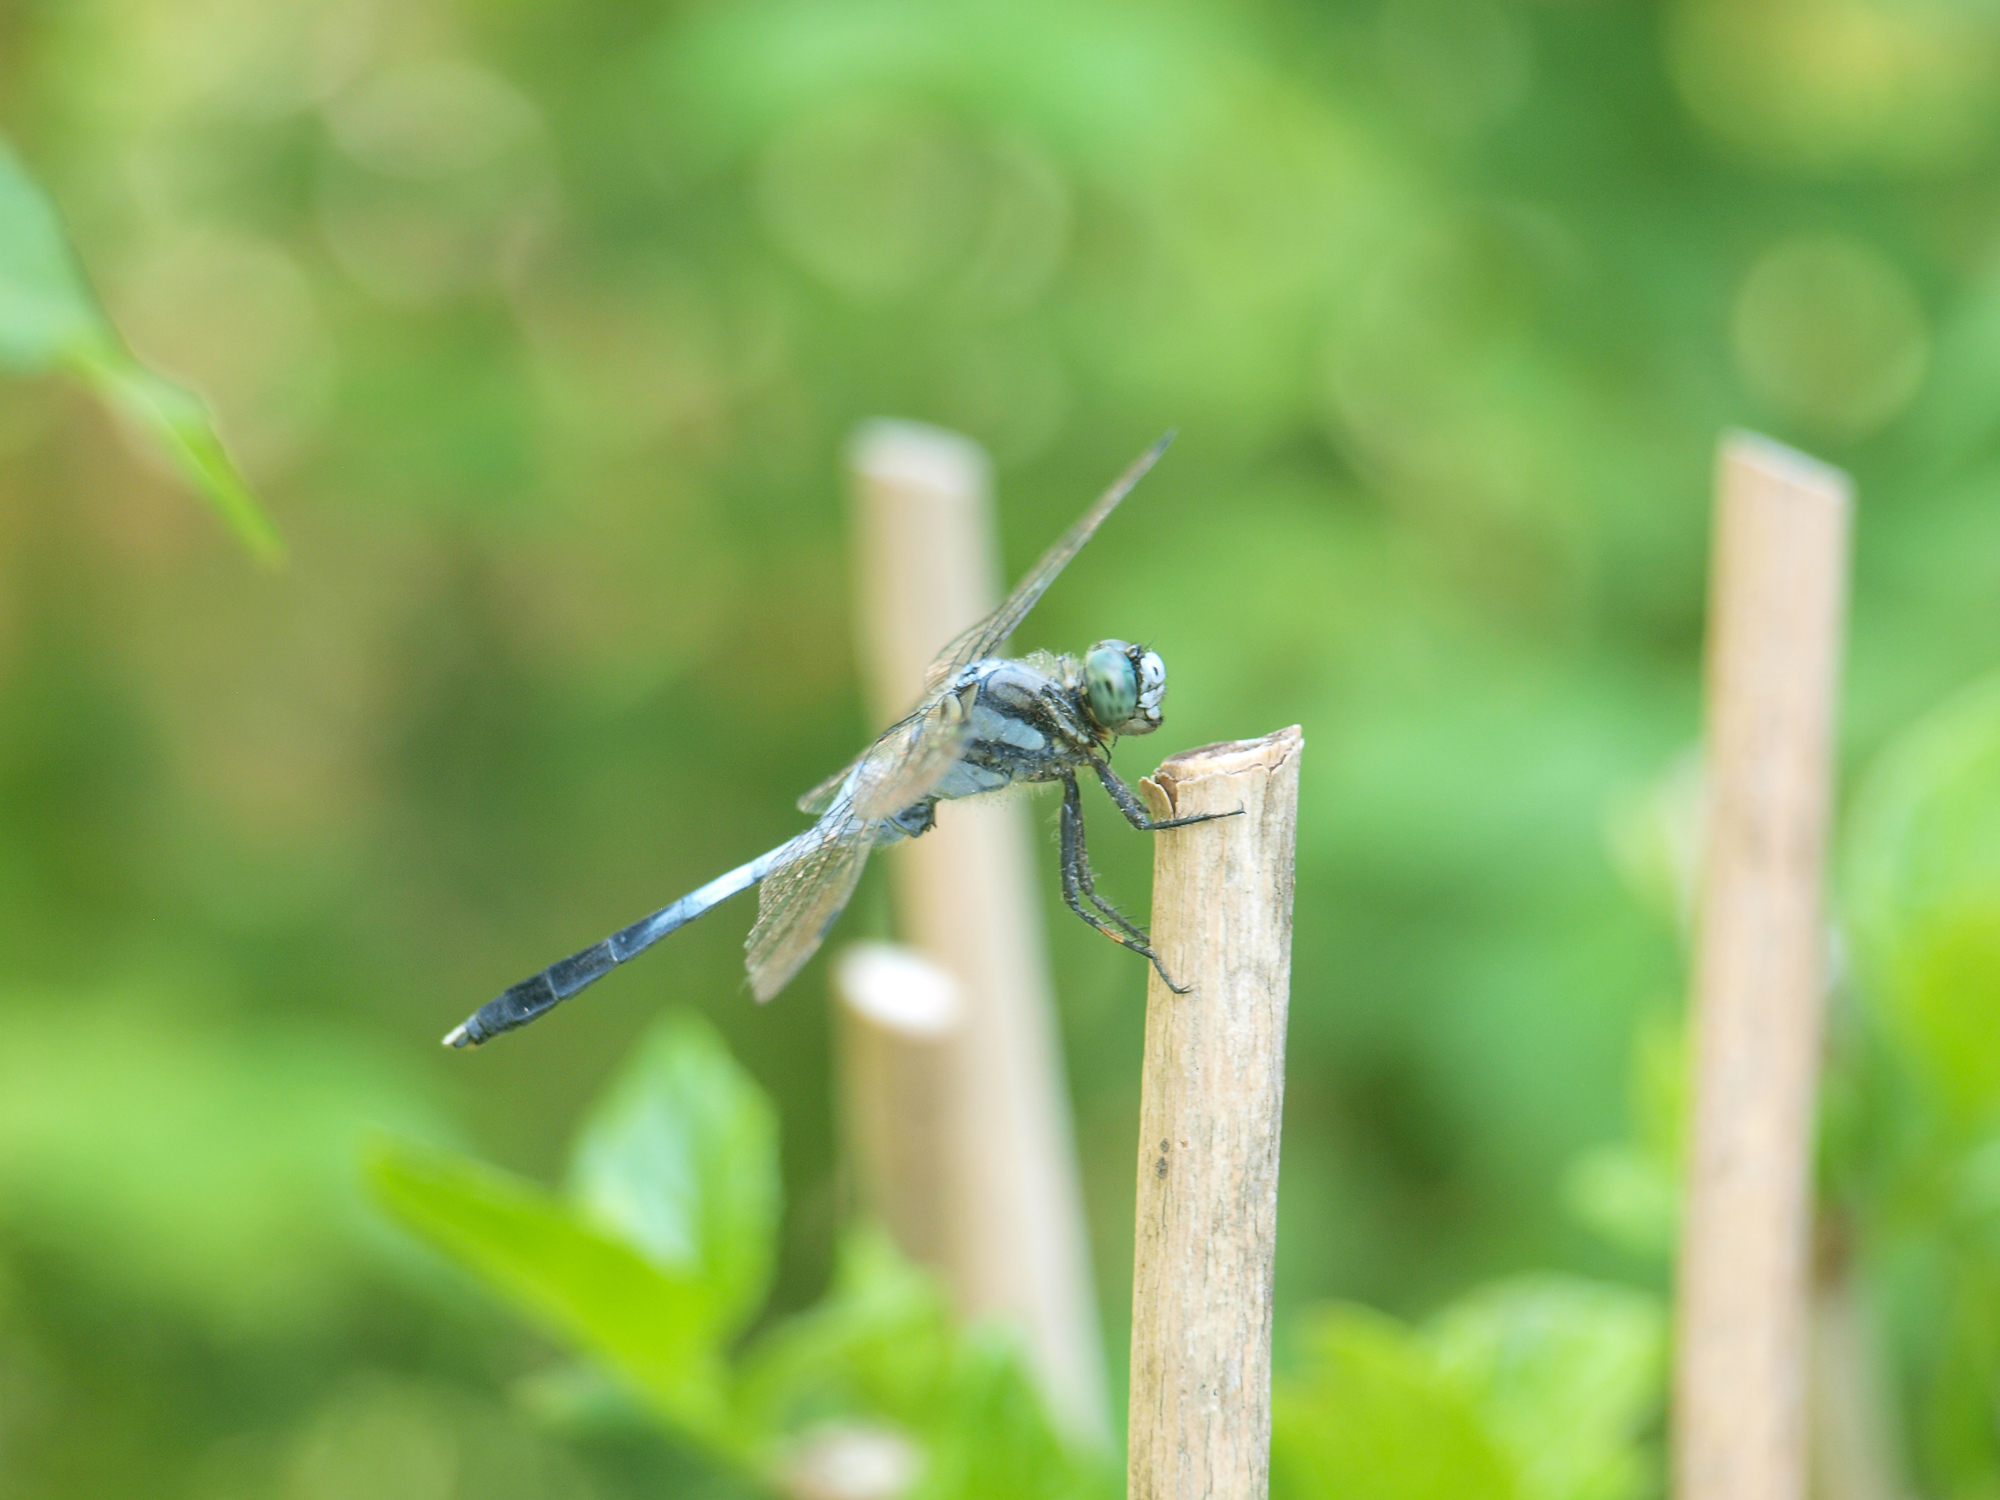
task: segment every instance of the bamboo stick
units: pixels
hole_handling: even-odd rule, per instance
[[[908,941],[959,983],[963,1022],[947,1045],[951,1108],[938,1137],[947,1160],[941,1268],[965,1314],[1007,1316],[1020,1327],[1053,1417],[1072,1437],[1101,1446],[1111,1439],[1103,1357],[1069,1109],[1024,806],[941,804],[935,831],[888,851],[900,930]],[[884,724],[901,715],[918,695],[925,667],[944,644],[998,603],[999,587],[988,466],[981,449],[962,437],[913,424],[878,422],[858,432],[849,454],[856,503],[862,656],[876,714]]]
[[[847,1143],[860,1197],[908,1256],[931,1266],[945,1265],[950,1248],[950,1174],[955,1163],[948,1147],[953,1091],[951,1043],[963,1022],[963,999],[958,982],[915,950],[895,944],[863,942],[846,948],[833,965],[833,985],[840,1002],[841,1088]]]
[[[1295,726],[1258,740],[1208,746],[1171,757],[1142,786],[1157,817],[1209,812],[1243,814],[1156,835],[1152,937],[1166,969],[1189,993],[1176,994],[1154,973],[1148,996],[1137,1198],[1128,1471],[1128,1500],[1260,1500],[1268,1493],[1272,1284],[1285,1031],[1288,1003],[1300,731]]]
[[[1821,876],[1831,796],[1833,727],[1844,609],[1850,487],[1845,475],[1764,439],[1739,434],[1725,441],[1720,456],[1707,646],[1707,821],[1695,964],[1693,1117],[1688,1188],[1680,1254],[1674,1448],[1678,1500],[1801,1500],[1805,1484],[1805,1403],[1812,1121],[1823,998]]]
[[[1902,1500],[1911,1493],[1900,1476],[1893,1396],[1886,1387],[1883,1353],[1860,1286],[1848,1267],[1823,1268],[1815,1281],[1809,1306],[1810,1352],[1807,1405],[1809,1433],[1808,1492],[1815,1500]]]

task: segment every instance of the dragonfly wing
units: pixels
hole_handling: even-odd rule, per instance
[[[760,889],[758,919],[746,942],[746,964],[754,997],[764,1002],[780,991],[815,953],[827,931],[853,895],[872,843],[865,831],[850,822],[846,836],[836,834],[807,848],[797,858],[768,873]]]
[[[962,757],[971,737],[971,708],[979,687],[975,683],[954,694],[941,694],[917,713],[886,732],[860,761],[851,792],[854,813],[867,820],[891,817],[923,799]]]
[[[800,811],[809,815],[818,816],[830,808],[846,780],[866,757],[865,755],[847,764],[797,799],[797,806]]]
[[[1025,618],[1058,575],[1141,478],[1151,469],[1175,435],[1171,430],[1140,456],[1049,550],[1024,577],[997,610],[948,644],[927,670],[926,685],[934,689],[943,685],[967,664],[994,654]]]
[[[922,720],[934,710],[943,695],[934,691],[928,693],[910,713],[882,733],[874,743],[857,758],[801,796],[797,801],[798,810],[814,816],[822,815],[833,806],[848,778],[865,765],[894,758],[894,746],[914,742]],[[891,811],[900,811],[905,802]]]

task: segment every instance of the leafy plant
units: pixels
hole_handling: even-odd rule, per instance
[[[1339,1304],[1321,1309],[1301,1322],[1298,1372],[1277,1386],[1273,1415],[1273,1491],[1284,1500],[1488,1500],[1632,1500],[1655,1487],[1659,1463],[1649,1436],[1659,1414],[1665,1363],[1665,1316],[1656,1298],[1633,1289],[1554,1275],[1510,1279],[1481,1288],[1442,1311],[1423,1329],[1413,1329],[1370,1309]]]
[[[1471,1392],[1444,1371],[1414,1331],[1371,1309],[1339,1304],[1307,1318],[1300,1339],[1302,1372],[1273,1391],[1273,1489],[1285,1500],[1508,1500],[1515,1494],[1510,1468],[1495,1438],[1477,1412]]]
[[[151,435],[247,550],[262,562],[273,565],[284,557],[284,546],[278,532],[230,461],[204,405],[195,395],[144,367],[134,358],[90,289],[51,202],[29,176],[4,140],[0,140],[0,369],[28,375],[63,370],[80,379],[116,410]]]
[[[2000,1474],[2000,1445],[1989,1422],[1990,1396],[2000,1377],[2000,1067],[1992,1040],[2000,977],[2000,677],[1964,688],[1890,740],[1863,777],[1841,831],[1838,927],[1820,1115],[1814,1302],[1855,1331],[1815,1343],[1815,1387],[1853,1392],[1867,1411],[1830,1410],[1814,1420],[1869,1425],[1881,1485],[1896,1488],[1906,1466],[1925,1487],[1952,1494],[1990,1488]],[[1631,1138],[1583,1153],[1568,1171],[1565,1193],[1574,1216],[1625,1250],[1664,1266],[1673,1255],[1687,1114],[1686,1016],[1662,1014],[1637,1032],[1630,1088]]]
[[[557,1340],[590,1358],[673,1433],[729,1470],[780,1484],[830,1442],[906,1444],[917,1500],[1052,1500],[1116,1492],[1103,1456],[1070,1452],[1051,1426],[1011,1339],[996,1327],[959,1328],[936,1284],[865,1226],[847,1235],[833,1287],[820,1305],[733,1347],[767,1296],[779,1216],[776,1124],[770,1105],[703,1022],[684,1014],[662,1024],[592,1114],[577,1141],[565,1195],[451,1154],[404,1145],[383,1147],[370,1166],[378,1201]],[[1655,1299],[1636,1291],[1553,1275],[1494,1284],[1451,1306],[1420,1332],[1361,1307],[1322,1308],[1301,1325],[1299,1374],[1278,1384],[1274,1417],[1274,1469],[1279,1494],[1294,1497],[1516,1497],[1520,1500],[1626,1500],[1643,1492],[1656,1467],[1644,1439],[1658,1407],[1665,1321]]]
[[[368,1169],[378,1202],[552,1337],[595,1363],[669,1431],[722,1467],[775,1484],[843,1445],[891,1468],[907,1453],[909,1494],[919,1500],[1058,1500],[1116,1490],[1100,1457],[1071,1452],[1053,1431],[1012,1340],[995,1327],[959,1329],[938,1287],[865,1226],[847,1235],[833,1287],[821,1304],[736,1347],[768,1296],[781,1209],[775,1112],[706,1024],[684,1013],[661,1024],[587,1121],[573,1152],[568,1191],[560,1194],[458,1155],[399,1143],[381,1146]]]
[[[1917,1071],[1940,1116],[1938,1122],[1955,1141],[1984,1140],[2000,1122],[2000,1050],[1992,1045],[1993,1016],[2000,1003],[2000,679],[1988,679],[1965,690],[1914,725],[1879,757],[1857,800],[1846,856],[1847,907],[1864,985],[1877,1015],[1899,1050]]]
[[[1666,1315],[1657,1298],[1632,1288],[1563,1275],[1535,1275],[1504,1280],[1476,1291],[1441,1312],[1428,1326],[1426,1342],[1441,1368],[1472,1392],[1477,1409],[1516,1472],[1522,1500],[1621,1500],[1650,1491],[1659,1467],[1648,1438],[1660,1415],[1666,1363]]]
[[[1991,677],[1962,690],[1905,730],[1877,758],[1857,794],[1843,854],[1843,908],[1853,949],[1859,1037],[1829,1077],[1822,1170],[1825,1209],[1870,1294],[1871,1320],[1887,1333],[1879,1385],[1902,1396],[1903,1410],[1884,1414],[1886,1428],[1907,1434],[1907,1462],[1922,1484],[1939,1492],[1971,1493],[2000,1483],[2000,1443],[1990,1422],[1991,1392],[2000,1386],[2000,1122],[2000,1079],[1993,1029],[2000,984],[2000,680]]]

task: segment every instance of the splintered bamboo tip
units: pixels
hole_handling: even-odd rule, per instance
[[[1177,752],[1164,760],[1154,773],[1139,783],[1157,816],[1178,816],[1181,787],[1197,778],[1237,776],[1252,772],[1276,770],[1303,746],[1302,728],[1294,725],[1254,739],[1217,742]]]

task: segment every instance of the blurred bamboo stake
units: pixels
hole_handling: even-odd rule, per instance
[[[1156,972],[1150,979],[1140,1124],[1129,1424],[1128,1500],[1263,1500],[1269,1479],[1272,1276],[1291,941],[1300,732],[1296,726],[1257,740],[1209,746],[1170,757],[1142,787],[1156,817],[1243,810],[1243,815],[1156,835],[1152,943],[1185,995],[1168,990]]]
[[[833,966],[834,989],[841,1002],[839,1017],[846,1138],[853,1158],[860,1194],[906,1254],[930,1266],[946,1265],[950,1248],[950,1174],[955,1164],[949,1141],[954,1088],[952,1044],[964,1018],[961,988],[952,976],[911,948],[888,943],[857,943],[844,950]]]
[[[1815,1279],[1810,1306],[1810,1365],[1807,1412],[1810,1433],[1808,1490],[1813,1500],[1904,1500],[1908,1492],[1900,1479],[1892,1399],[1884,1381],[1883,1356],[1850,1265],[1825,1266]]]
[[[948,803],[933,833],[889,851],[899,924],[908,941],[957,980],[963,1002],[963,1022],[947,1045],[951,1111],[939,1134],[946,1197],[941,1267],[965,1314],[1005,1314],[1021,1327],[1053,1416],[1071,1436],[1102,1446],[1111,1436],[1102,1351],[1070,1118],[1024,806]],[[885,724],[902,715],[920,691],[924,669],[943,645],[999,602],[988,462],[979,447],[954,434],[906,423],[877,422],[859,431],[849,451],[857,520],[862,661],[877,719]]]
[[[1679,1265],[1674,1423],[1675,1491],[1680,1500],[1802,1500],[1806,1468],[1805,1399],[1812,1123],[1823,1000],[1821,878],[1831,795],[1833,726],[1842,635],[1851,493],[1846,476],[1767,440],[1737,434],[1721,450],[1711,571],[1707,671],[1705,866],[1698,910],[1694,1011],[1694,1091],[1690,1169]]]
[[[770,1476],[772,1487],[787,1500],[898,1500],[909,1493],[922,1475],[924,1456],[908,1437],[893,1429],[847,1421],[822,1427],[791,1452]]]

